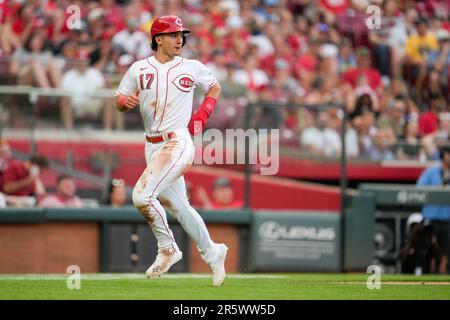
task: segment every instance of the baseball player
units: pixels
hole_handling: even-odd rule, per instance
[[[217,244],[212,241],[205,224],[201,217],[188,201],[183,174],[190,168],[194,158],[194,147],[191,135],[200,133],[214,109],[221,90],[220,85],[210,71],[200,61],[185,59],[179,56],[189,30],[184,27],[182,19],[176,16],[162,16],[154,20],[151,29],[151,48],[156,52],[153,56],[133,63],[124,76],[116,92],[116,108],[123,113],[131,110],[139,105],[145,128],[145,153],[147,166],[133,189],[133,204],[145,218],[150,226],[158,242],[158,254],[155,261],[145,273],[148,278],[156,277],[168,271],[171,266],[182,259],[182,253],[178,247],[167,222],[165,208],[172,214],[195,243],[204,261],[210,265],[213,275],[213,285],[217,286],[222,284],[225,278],[224,264],[228,249],[225,244]],[[203,102],[192,116],[194,86],[199,86],[206,93]]]

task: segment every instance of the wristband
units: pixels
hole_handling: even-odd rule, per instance
[[[206,96],[200,108],[205,110],[209,118],[216,105],[217,101],[216,99],[210,96],[207,97]]]
[[[118,106],[121,107],[125,106],[128,99],[128,97],[124,95],[120,95],[119,99],[118,100]]]

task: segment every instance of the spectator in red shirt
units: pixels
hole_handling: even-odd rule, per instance
[[[8,167],[12,160],[10,146],[6,139],[4,139],[0,138],[0,192],[2,192],[3,191],[4,173]]]
[[[365,47],[358,47],[356,50],[357,65],[356,68],[350,69],[343,73],[342,78],[354,88],[357,86],[357,81],[361,76],[365,76],[367,78],[369,86],[379,94],[382,88],[381,75],[379,71],[371,67],[371,62],[370,51]]]
[[[14,19],[12,23],[12,29],[17,36],[19,37],[21,42],[25,43],[26,39],[32,34],[34,30],[44,27],[45,23],[45,17],[39,13],[36,9],[33,4],[28,2],[19,7],[17,11]]]
[[[25,162],[19,161],[13,161],[8,167],[4,174],[4,184],[3,188],[5,193],[9,195],[24,196],[34,196],[38,198],[44,196],[46,192],[45,187],[39,176],[41,171],[49,166],[46,158],[39,156],[34,156]]]
[[[202,204],[204,209],[238,209],[243,207],[243,201],[237,200],[234,197],[234,190],[231,182],[228,178],[224,177],[223,178],[219,178],[214,181],[213,189],[212,194],[212,200],[210,200],[205,189],[201,187],[198,190],[197,195],[200,200]]]
[[[4,0],[0,0],[0,54],[10,55],[12,52],[21,46],[20,40],[12,30],[12,16],[16,10],[16,4],[12,3],[12,1]]]
[[[428,134],[435,132],[437,129],[437,125],[439,113],[445,110],[446,104],[445,99],[438,95],[433,95],[430,99],[429,111],[422,113],[419,120],[419,133],[422,137]]]
[[[56,194],[45,196],[39,203],[40,207],[65,208],[63,207],[74,208],[80,208],[84,206],[82,201],[76,194],[76,185],[74,179],[66,174],[62,174],[57,177]]]
[[[350,5],[349,0],[320,0],[319,2],[319,6],[334,15],[337,15],[343,13],[348,9]]]

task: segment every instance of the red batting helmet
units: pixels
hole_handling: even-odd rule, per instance
[[[153,50],[156,51],[157,47],[156,41],[154,40],[155,36],[162,34],[172,33],[177,32],[183,32],[183,46],[185,43],[184,33],[190,33],[191,31],[183,26],[183,22],[181,18],[177,16],[173,15],[165,15],[167,16],[162,16],[154,20],[154,21],[151,27],[151,37],[152,43],[151,45]]]

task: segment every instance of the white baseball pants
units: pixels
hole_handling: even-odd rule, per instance
[[[179,250],[168,223],[165,209],[176,218],[185,231],[195,243],[204,261],[209,264],[217,259],[218,253],[217,246],[211,239],[209,233],[203,220],[196,210],[189,203],[186,192],[186,188],[183,174],[189,169],[193,162],[195,149],[188,128],[175,130],[175,138],[154,144],[146,142],[145,153],[147,166],[135,186],[133,192],[133,202],[138,211],[144,216],[151,228],[157,240],[159,250],[171,248]]]

